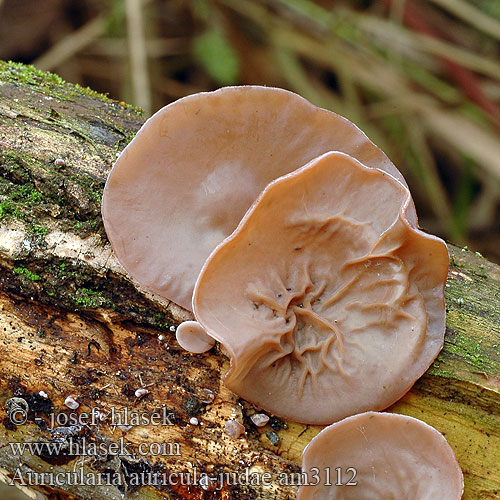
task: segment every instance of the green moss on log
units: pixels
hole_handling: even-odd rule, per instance
[[[20,63],[0,61],[0,73],[3,80],[14,83],[32,87],[38,91],[43,91],[45,94],[62,101],[69,100],[79,97],[86,97],[107,102],[110,98],[106,95],[98,92],[87,87],[83,87],[78,84],[71,84],[62,79],[59,75],[52,73],[40,70],[31,65],[25,65]],[[142,114],[142,110],[137,107],[124,103],[123,106],[137,113]]]
[[[14,268],[9,269],[0,263],[0,288],[7,292],[26,297],[47,304],[73,311],[87,311],[92,314],[95,309],[106,309],[125,318],[133,319],[136,323],[149,327],[165,330],[177,323],[164,308],[146,298],[131,285],[122,278],[109,271],[104,274],[100,274],[93,268],[82,263],[67,259],[53,257],[45,259],[36,259],[32,258],[14,261]]]
[[[56,220],[62,222],[61,229],[70,231],[83,237],[95,232],[99,232],[104,235],[100,212],[103,182],[85,173],[73,172],[70,165],[59,166],[48,164],[27,155],[11,150],[4,150],[0,155],[0,220],[11,217],[26,223],[30,232],[36,235],[44,235],[48,233],[48,227],[41,221],[48,220]]]
[[[447,310],[447,330],[444,347],[438,358],[429,371],[430,374],[446,378],[454,378],[459,374],[462,379],[466,373],[469,381],[477,382],[478,374],[487,374],[494,377],[500,376],[500,274],[497,267],[480,256],[449,245],[451,268],[445,290]]]
[[[38,281],[41,279],[39,275],[31,271],[27,268],[23,266],[18,266],[13,269],[13,273],[22,277],[24,277],[30,281]]]

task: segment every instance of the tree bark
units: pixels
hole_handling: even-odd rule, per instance
[[[29,67],[0,62],[0,406],[0,479],[25,485],[26,489],[43,491],[52,498],[119,499],[127,492],[131,498],[294,499],[297,487],[278,484],[299,470],[302,449],[321,428],[273,419],[271,425],[259,430],[249,420],[253,407],[227,390],[221,381],[229,362],[218,347],[203,355],[188,355],[177,346],[171,327],[190,317],[189,313],[141,288],[126,274],[115,259],[105,235],[100,216],[101,193],[105,178],[116,156],[144,122],[138,110]],[[448,315],[444,349],[430,369],[390,411],[412,415],[434,426],[447,437],[465,474],[465,500],[494,499],[500,496],[500,268],[475,254],[449,245],[451,264],[446,293]],[[150,484],[194,469],[214,475],[221,472],[254,472],[254,479],[268,472],[272,478],[269,485],[226,484],[212,492],[214,485]],[[224,432],[224,422],[233,417],[245,423],[246,435],[235,441]],[[127,410],[131,419],[155,415],[157,425],[114,426]],[[22,406],[27,403],[26,424],[15,425],[6,413],[15,404]],[[78,474],[51,485],[56,478],[47,476],[45,486],[35,474],[73,472]],[[42,442],[41,449],[20,453],[13,443]],[[81,470],[89,480],[102,478],[102,485],[81,485]],[[100,457],[79,456],[85,447],[87,454],[99,447]],[[69,396],[80,404],[72,411],[66,404]],[[112,446],[127,444],[121,456]],[[68,448],[70,441],[82,447],[78,450]],[[92,414],[86,423],[82,413]],[[70,420],[80,414],[80,423]]]

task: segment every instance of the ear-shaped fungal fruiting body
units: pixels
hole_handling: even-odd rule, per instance
[[[463,475],[450,446],[442,435],[434,428],[415,418],[396,414],[368,412],[347,418],[324,429],[308,444],[303,453],[302,464],[305,485],[299,489],[297,500],[386,500],[390,499],[441,500],[460,500],[463,493]]]
[[[208,334],[223,344],[231,357],[231,366],[224,383],[236,394],[279,416],[304,423],[327,424],[363,411],[384,409],[400,398],[427,369],[442,347],[445,328],[444,286],[448,268],[448,253],[444,241],[417,230],[407,219],[411,199],[408,190],[386,172],[366,167],[346,154],[331,151],[300,169],[276,180],[266,187],[231,236],[218,246],[205,263],[195,287],[193,309],[196,317]]]
[[[214,92],[192,95],[170,104],[151,117],[119,157],[108,178],[103,195],[102,212],[105,229],[118,259],[128,272],[143,285],[187,309],[191,308],[193,287],[204,262],[215,247],[234,230],[247,210],[269,182],[302,166],[317,156],[332,150],[344,151],[368,166],[386,171],[406,186],[402,175],[383,153],[351,122],[333,113],[316,107],[297,95],[281,89],[250,86],[246,87],[228,87]],[[416,215],[412,204],[407,215],[412,224],[416,227]]]
[[[181,347],[190,352],[195,353],[203,353],[211,349],[215,344],[215,339],[207,334],[198,322],[194,321],[186,321],[181,323],[176,330],[176,338]]]

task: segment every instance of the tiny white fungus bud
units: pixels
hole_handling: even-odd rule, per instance
[[[72,396],[68,396],[65,400],[64,405],[73,410],[77,409],[80,405]]]
[[[146,389],[142,388],[141,389],[137,389],[135,392],[135,396],[138,397],[144,396],[145,395],[149,393],[150,392]]]
[[[48,399],[48,396],[46,392],[42,390],[43,391],[39,391],[39,395],[44,398],[47,399]]]
[[[203,403],[211,403],[214,401],[215,397],[214,393],[209,389],[204,388],[204,389],[201,390],[201,394],[202,392],[200,399]]]
[[[189,422],[190,422],[191,425],[195,425],[195,426],[199,424],[199,422],[197,418],[195,417],[191,417]]]
[[[236,420],[231,419],[226,422],[225,426],[225,430],[226,432],[231,438],[236,439],[240,437],[245,431],[244,427],[241,423]]]
[[[251,421],[258,427],[262,427],[266,425],[269,421],[269,416],[266,415],[262,413],[258,413],[260,414],[255,414],[250,417]]]

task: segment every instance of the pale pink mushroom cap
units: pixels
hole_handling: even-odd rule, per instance
[[[176,330],[176,338],[180,346],[186,350],[193,353],[203,353],[211,349],[215,344],[215,339],[207,334],[198,322],[194,321],[185,321],[178,326]]]
[[[297,95],[282,89],[248,86],[244,87],[229,87],[213,92],[193,95],[179,100],[162,109],[149,119],[117,160],[108,178],[103,195],[102,212],[105,229],[118,259],[128,272],[144,286],[188,309],[191,305],[193,287],[203,264],[213,249],[234,230],[247,210],[269,182],[304,165],[315,157],[332,150],[346,152],[368,166],[385,170],[406,185],[402,175],[383,153],[351,122],[333,113],[316,107]],[[412,205],[408,216],[416,227],[416,215]]]
[[[343,153],[334,152],[323,155],[304,167],[271,183],[247,213],[234,233],[215,250],[206,262],[195,287],[193,307],[196,318],[210,336],[223,343],[231,358],[231,367],[224,382],[234,393],[277,415],[304,423],[326,424],[363,411],[384,409],[402,396],[428,368],[442,347],[445,329],[444,287],[448,268],[447,248],[443,241],[416,229],[406,220],[410,197],[408,190],[384,171],[368,168]]]
[[[308,477],[308,484],[319,483],[314,486],[301,486],[296,500],[460,500],[463,493],[463,475],[452,449],[442,434],[432,427],[421,421],[411,417],[395,414],[368,412],[347,418],[324,429],[308,444],[303,453],[302,470]],[[315,477],[316,467],[319,471]]]

